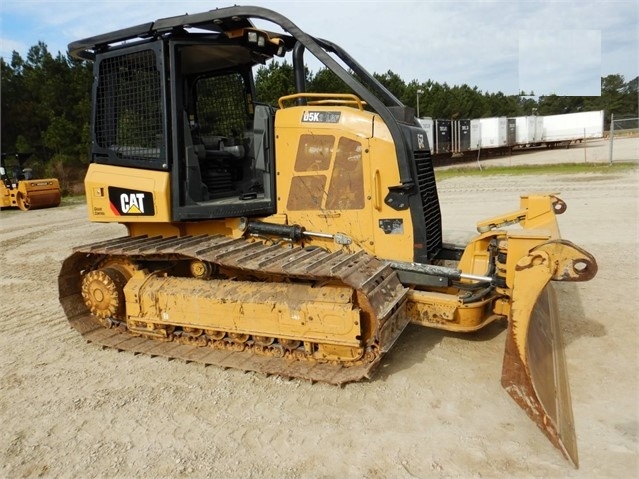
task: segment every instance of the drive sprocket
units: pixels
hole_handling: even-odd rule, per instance
[[[111,267],[108,267],[88,272],[83,278],[81,292],[84,301],[90,312],[100,319],[114,318],[119,319],[125,319],[125,308],[124,287],[128,280],[121,270]]]

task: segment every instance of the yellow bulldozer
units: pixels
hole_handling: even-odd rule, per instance
[[[11,208],[18,208],[24,211],[43,208],[58,207],[61,201],[61,191],[58,179],[54,178],[37,179],[33,177],[33,169],[25,167],[25,163],[32,155],[28,153],[16,153],[10,154],[2,153],[0,161],[0,209]],[[13,158],[13,166],[9,165],[9,158]]]
[[[433,165],[427,139],[414,114],[337,44],[307,34],[281,14],[259,7],[237,6],[158,20],[71,43],[69,54],[94,63],[91,162],[84,180],[90,221],[124,223],[127,235],[76,248],[63,263],[59,276],[59,297],[70,324],[90,342],[122,350],[339,385],[371,377],[408,323],[462,333],[475,331],[498,319],[507,323],[502,385],[571,462],[577,466],[577,449],[563,346],[552,281],[589,281],[597,272],[596,260],[586,251],[560,236],[556,218],[567,206],[556,194],[523,195],[518,209],[477,223],[478,233],[466,245],[445,242]],[[256,101],[253,71],[257,66],[291,54],[296,91],[272,105]],[[304,58],[310,54],[345,83],[341,94],[306,91]],[[278,33],[255,26],[262,23],[275,24]]]

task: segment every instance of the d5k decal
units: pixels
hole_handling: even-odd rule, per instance
[[[339,123],[341,113],[338,111],[304,111],[302,118],[302,122],[323,123]]]
[[[155,214],[154,207],[153,196],[151,192],[114,187],[108,187],[110,205],[111,209],[115,215],[153,216]]]

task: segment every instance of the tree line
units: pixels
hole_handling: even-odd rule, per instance
[[[450,86],[446,83],[440,84],[431,80],[421,83],[414,79],[407,83],[397,74],[389,70],[384,74],[373,73],[376,79],[404,104],[417,109],[417,99],[419,95],[419,116],[443,119],[479,118],[499,116],[551,115],[584,111],[603,110],[607,123],[611,113],[636,117],[638,111],[639,77],[627,82],[622,75],[614,74],[601,78],[601,96],[564,96],[552,95],[535,97],[534,92],[527,94],[523,91],[518,95],[506,95],[501,92],[494,93],[484,92],[467,84]],[[292,65],[286,62],[280,63],[273,62],[258,70],[256,77],[257,97],[266,102],[275,103],[280,96],[295,93],[295,88]],[[321,92],[336,93],[345,91],[343,84],[330,70],[322,69],[315,74],[306,73],[307,90],[311,92]]]
[[[9,62],[1,57],[1,148],[4,153],[32,153],[31,166],[37,175],[58,177],[65,187],[82,177],[89,159],[92,64],[59,53],[54,57],[42,41],[30,48],[24,60],[15,50]],[[614,74],[601,78],[601,96],[561,96],[553,95],[537,97],[532,94],[508,95],[483,91],[465,84],[452,86],[428,80],[424,82],[413,80],[407,82],[391,70],[373,76],[405,105],[416,108],[419,90],[419,113],[421,117],[446,118],[476,118],[498,116],[548,115],[604,109],[607,123],[611,115],[637,117],[638,111],[639,77],[626,82],[622,75]],[[256,69],[256,101],[275,104],[280,96],[295,93],[293,69],[291,63],[274,61]],[[346,92],[344,85],[330,70],[321,69],[316,72],[306,71],[307,92],[341,93]]]

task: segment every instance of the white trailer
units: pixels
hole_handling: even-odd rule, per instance
[[[434,120],[430,117],[426,117],[422,118],[418,118],[418,122],[419,122],[421,126],[426,132],[429,148],[432,152],[435,147],[433,136]]]
[[[599,138],[603,138],[604,124],[604,114],[603,110],[544,116],[543,117],[543,141],[547,143],[566,142],[579,141],[584,139]]]
[[[470,150],[476,150],[481,148],[481,125],[479,119],[472,119],[470,123]]]
[[[508,140],[507,117],[503,116],[504,117],[499,117],[483,118],[479,119],[480,125],[481,149],[491,148],[496,148],[503,147],[508,145]]]
[[[516,127],[516,136],[515,143],[516,145],[527,146],[535,145],[541,143],[543,135],[543,117],[532,115],[534,116],[525,116],[515,117]]]

